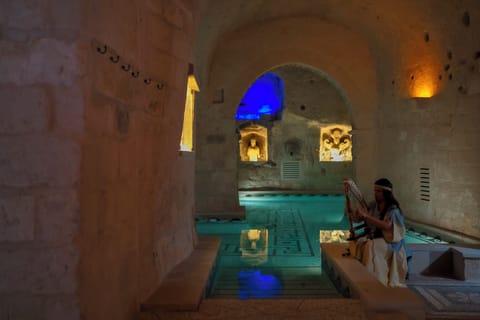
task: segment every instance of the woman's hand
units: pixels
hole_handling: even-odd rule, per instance
[[[355,214],[359,219],[364,220],[365,220],[365,219],[368,215],[368,213],[360,209],[357,209],[355,212]]]

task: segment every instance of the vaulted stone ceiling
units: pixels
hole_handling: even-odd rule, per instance
[[[470,17],[479,16],[479,9],[474,0],[456,1],[446,1],[428,0],[424,1],[410,0],[324,0],[320,1],[304,0],[291,1],[287,0],[231,0],[227,1],[217,0],[202,0],[200,4],[200,17],[197,41],[197,63],[200,67],[199,72],[203,72],[209,66],[213,53],[217,47],[222,45],[222,40],[228,38],[237,30],[250,26],[288,17],[311,17],[346,28],[356,33],[368,44],[375,59],[381,59],[383,63],[394,65],[408,64],[409,56],[419,51],[432,50],[441,51],[442,57],[446,56],[446,48],[457,48],[455,41],[460,41],[474,30],[465,25],[465,33],[454,36],[445,44],[445,35],[449,30],[449,23],[465,24],[465,13],[469,13]],[[429,38],[429,49],[424,49],[425,37]],[[352,60],[356,53],[352,52]],[[456,54],[461,55],[461,51]]]

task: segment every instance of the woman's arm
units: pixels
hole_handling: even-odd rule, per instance
[[[368,214],[368,213],[362,210],[357,210],[356,215],[366,222],[374,226],[383,230],[388,230],[392,228],[393,224],[388,214],[385,216],[384,220],[381,220]]]

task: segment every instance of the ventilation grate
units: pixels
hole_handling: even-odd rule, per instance
[[[287,180],[296,180],[300,179],[300,162],[298,161],[286,161],[282,162],[282,179]]]
[[[420,189],[420,200],[429,202],[430,200],[430,168],[426,168],[424,167],[419,169]]]

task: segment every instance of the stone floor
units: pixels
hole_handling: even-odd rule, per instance
[[[337,320],[358,320],[369,319],[363,310],[359,300],[352,299],[251,299],[245,300],[233,299],[214,298],[203,300],[198,311],[194,312],[160,312],[143,314],[141,320],[155,320],[162,319],[181,320],[185,319],[194,320],[240,320],[251,319],[274,320],[282,319],[301,320],[326,319]],[[397,319],[389,317],[392,320]]]
[[[427,316],[430,319],[480,319],[480,281],[464,281],[439,277],[415,275],[408,280],[408,287],[417,294],[422,297],[425,303]]]

